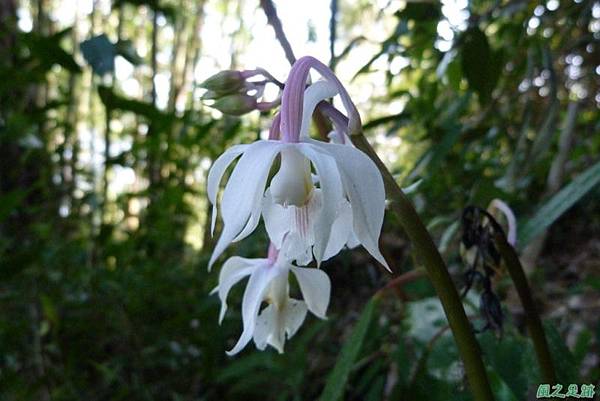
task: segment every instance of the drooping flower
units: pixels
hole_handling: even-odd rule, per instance
[[[331,285],[328,276],[321,270],[315,268],[297,267],[292,265],[280,255],[273,245],[270,245],[268,259],[252,259],[233,257],[226,261],[220,273],[219,285],[212,291],[220,296],[221,304],[219,322],[221,322],[227,310],[227,296],[231,288],[238,282],[248,276],[250,277],[243,296],[242,307],[243,331],[235,346],[227,354],[232,355],[238,353],[253,339],[258,349],[263,350],[270,345],[282,353],[284,348],[285,340],[290,338],[295,334],[305,318],[308,310],[318,317],[324,320],[329,302]],[[289,271],[294,274],[298,282],[304,301],[289,298]],[[269,303],[267,307],[260,311],[263,302]]]
[[[280,115],[276,117],[269,140],[260,140],[248,145],[238,145],[229,149],[215,161],[208,176],[208,197],[213,206],[212,225],[213,231],[217,215],[217,194],[221,179],[229,165],[240,157],[224,189],[220,207],[224,226],[209,263],[210,267],[231,242],[241,240],[254,231],[263,213],[271,240],[290,259],[305,265],[313,256],[318,263],[336,254],[349,241],[352,233],[371,255],[386,267],[386,263],[379,250],[378,241],[384,217],[385,195],[382,177],[373,161],[359,150],[351,146],[312,140],[308,136],[308,123],[317,104],[323,100],[339,94],[349,116],[344,130],[350,135],[360,128],[360,118],[347,93],[339,81],[327,67],[312,57],[303,57],[293,66],[284,89]],[[315,68],[326,80],[311,85],[304,93],[310,68]],[[266,189],[269,173],[277,156],[280,156],[279,169]],[[314,168],[316,179],[311,174]]]
[[[517,242],[517,223],[516,218],[511,208],[503,201],[499,199],[493,199],[488,207],[488,212],[495,216],[497,211],[501,212],[505,217],[507,222],[508,228],[507,240],[510,245],[515,246]]]

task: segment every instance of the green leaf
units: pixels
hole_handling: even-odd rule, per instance
[[[126,40],[121,40],[116,43],[115,47],[116,53],[124,58],[128,61],[133,65],[137,66],[143,63],[143,59],[137,52],[134,46],[132,41],[128,39],[124,39]]]
[[[458,141],[462,133],[458,126],[448,126],[441,139],[441,140],[425,152],[409,175],[409,179],[413,179],[420,176],[427,174],[431,176],[433,172],[437,169],[446,156]]]
[[[484,354],[486,363],[492,368],[498,376],[510,389],[517,399],[525,399],[528,388],[534,380],[535,372],[535,366],[530,366],[527,364],[528,360],[522,356],[533,353],[531,347],[524,338],[509,332],[501,338],[497,338],[489,332],[478,337]]]
[[[385,54],[390,53],[394,49],[399,46],[399,38],[409,32],[408,26],[405,20],[401,19],[398,22],[393,32],[387,39],[383,41],[380,51],[376,54],[364,65],[361,68],[353,77],[352,80],[361,74],[369,72],[372,64],[380,57]]]
[[[176,121],[177,117],[171,113],[166,113],[158,109],[150,103],[124,97],[113,92],[109,87],[103,86],[98,86],[98,93],[104,105],[108,108],[114,110],[128,111],[143,116],[156,123],[167,126]]]
[[[45,71],[49,70],[53,65],[58,65],[73,73],[80,73],[81,69],[71,54],[65,51],[60,45],[61,40],[72,30],[69,28],[48,36],[42,36],[33,32],[23,34],[23,41],[30,48],[33,57],[39,60],[44,68],[42,69]]]
[[[576,383],[579,381],[577,364],[575,358],[561,337],[557,329],[553,325],[549,324],[544,324],[544,329],[554,364],[558,382],[561,383]]]
[[[57,311],[54,303],[50,297],[44,294],[40,294],[40,301],[45,318],[53,325],[57,325],[59,322],[59,315]]]
[[[8,192],[0,195],[0,223],[4,220],[19,206],[27,194],[27,192],[22,190],[16,190],[14,191]]]
[[[501,70],[501,52],[495,52],[491,49],[487,38],[484,32],[477,27],[472,27],[465,31],[461,39],[462,46],[461,51],[462,69],[470,88],[478,94],[480,103],[484,104],[488,102],[495,87]]]
[[[563,214],[584,196],[593,189],[600,183],[600,162],[598,162],[579,175],[545,203],[532,218],[522,225],[518,233],[518,241],[521,248],[525,246],[552,224]]]
[[[488,376],[490,380],[490,384],[496,400],[499,401],[517,401],[520,399],[515,396],[511,389],[498,373],[491,369],[488,369]]]
[[[359,320],[353,330],[349,339],[344,345],[334,368],[330,374],[326,383],[325,388],[320,398],[320,401],[337,401],[343,396],[344,390],[355,361],[358,356],[367,333],[368,328],[373,318],[375,310],[377,306],[378,301],[374,298],[368,302],[363,311]]]
[[[402,112],[400,113],[386,116],[375,118],[371,120],[364,124],[363,129],[368,130],[378,126],[386,124],[392,122],[400,123],[400,125],[407,125],[410,121],[410,114],[406,112]]]
[[[117,53],[115,46],[108,38],[105,34],[101,34],[101,35],[93,37],[81,43],[80,46],[82,53],[86,61],[91,65],[92,69],[97,75],[101,76],[114,71],[115,66],[114,59]]]
[[[409,2],[403,10],[396,12],[396,16],[402,19],[413,20],[421,22],[424,21],[439,20],[441,16],[441,11],[440,4],[433,2],[430,3],[426,2]]]

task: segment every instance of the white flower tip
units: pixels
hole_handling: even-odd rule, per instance
[[[211,238],[212,236],[213,238],[216,225],[217,215],[217,211],[216,204],[213,204],[213,206],[211,216]]]
[[[325,303],[317,303],[311,302],[311,308],[308,310],[312,311],[310,312],[320,319],[324,320],[328,320],[326,315],[329,304],[330,290],[331,289],[328,289],[326,298],[327,302]]]
[[[237,354],[246,346],[247,342],[240,344],[239,339],[238,342],[231,350],[227,351],[226,352],[227,355],[231,357]]]
[[[216,261],[216,259],[221,255],[215,255],[214,253],[212,254],[207,267],[209,273],[210,271],[211,273],[212,268],[214,265]]]
[[[382,257],[380,261],[378,258],[378,260],[384,267],[388,272],[393,274],[393,272],[383,257]]]
[[[218,321],[219,325],[221,325],[225,315],[227,309],[225,304],[223,304],[220,311],[219,315],[219,319]]]

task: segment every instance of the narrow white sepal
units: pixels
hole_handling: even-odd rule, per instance
[[[231,350],[226,352],[230,356],[235,354],[242,350],[252,338],[256,325],[256,320],[260,306],[264,298],[265,292],[271,282],[281,271],[268,263],[258,266],[251,276],[244,293],[242,304],[243,331],[235,346]]]
[[[227,297],[230,290],[236,283],[248,276],[262,263],[266,263],[266,259],[260,260],[247,259],[235,256],[228,259],[224,264],[220,272],[218,285],[211,293],[219,292],[218,293],[221,303],[219,318],[219,324],[221,324],[227,310]]]
[[[297,279],[305,302],[309,310],[318,317],[322,319],[326,319],[326,314],[330,299],[331,285],[330,279],[324,271],[314,268],[303,268],[292,266],[291,270]]]
[[[251,233],[257,227],[266,182],[273,160],[281,148],[281,144],[275,141],[257,141],[248,147],[238,162],[227,183],[221,200],[221,211],[223,218],[223,230],[214,250],[209,262],[209,270],[217,259],[231,242],[240,240]]]
[[[335,160],[342,179],[344,190],[350,202],[352,208],[354,233],[366,250],[389,271],[389,267],[379,249],[378,241],[383,223],[385,208],[385,193],[383,181],[381,174],[372,160],[361,151],[353,147],[309,140],[312,146],[333,156]]]
[[[216,223],[217,213],[217,194],[220,183],[225,172],[232,162],[247,149],[249,145],[244,144],[242,145],[236,145],[230,148],[215,160],[209,171],[207,182],[207,192],[209,201],[212,205],[211,228],[211,235],[214,235],[214,231]]]

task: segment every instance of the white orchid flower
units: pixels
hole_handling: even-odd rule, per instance
[[[269,257],[265,259],[249,259],[238,257],[232,257],[226,261],[220,273],[219,283],[212,293],[218,293],[221,303],[219,322],[221,322],[227,310],[227,295],[233,285],[248,276],[250,277],[243,296],[242,305],[243,331],[235,346],[226,354],[233,355],[239,352],[253,339],[258,349],[263,350],[270,345],[282,353],[284,348],[285,340],[292,337],[304,321],[308,310],[318,317],[324,320],[329,302],[331,285],[328,276],[321,270],[314,268],[296,267],[286,261],[284,257],[280,257],[272,244],[269,249]],[[288,276],[290,271],[294,274],[298,282],[304,301],[290,298]],[[260,312],[262,302],[270,304]]]
[[[208,198],[213,205],[212,226],[214,230],[217,213],[217,192],[222,177],[230,164],[240,157],[225,187],[221,201],[221,212],[224,224],[222,232],[209,263],[209,268],[230,243],[244,238],[256,229],[262,212],[272,241],[287,257],[304,264],[314,257],[318,263],[336,254],[348,241],[352,232],[371,255],[387,268],[387,264],[379,250],[378,241],[384,217],[385,195],[382,177],[373,161],[359,150],[351,146],[312,140],[308,137],[308,123],[315,107],[320,101],[339,94],[350,117],[346,129],[352,132],[360,127],[360,118],[345,89],[329,69],[314,58],[304,57],[294,65],[284,89],[280,116],[276,117],[270,137],[279,139],[260,140],[248,145],[237,145],[228,150],[216,160],[208,175]],[[310,85],[305,94],[304,89],[310,68],[316,68],[327,80]],[[268,176],[277,156],[280,156],[280,165],[266,192]],[[318,189],[312,179],[311,173],[313,169],[318,180]]]

